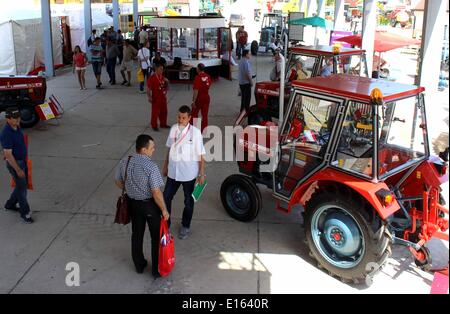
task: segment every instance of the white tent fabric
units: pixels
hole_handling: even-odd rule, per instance
[[[52,16],[68,16],[71,33],[71,40],[72,48],[79,45],[82,51],[86,51],[86,46],[84,28],[84,7],[79,4],[67,4],[63,5],[52,5]],[[105,8],[105,4],[92,4],[91,7],[92,25],[92,29],[96,29],[99,37],[103,30],[104,29],[114,24],[112,17],[106,14]]]
[[[5,74],[16,74],[16,69],[15,56],[14,49],[11,49],[11,47],[14,47],[14,43],[12,33],[12,22],[0,23],[0,35],[4,40],[2,45],[0,45],[0,75]]]
[[[38,67],[43,66],[44,62],[42,42],[42,30],[41,19],[27,19],[25,20],[10,21],[0,24],[0,38],[3,39],[4,45],[0,45],[0,75],[23,75]],[[60,24],[58,16],[52,19],[52,36],[53,48],[54,64],[62,64],[62,45]]]

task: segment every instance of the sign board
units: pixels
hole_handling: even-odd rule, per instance
[[[43,120],[48,120],[56,118],[56,117],[52,109],[48,103],[45,103],[38,106],[42,113]]]
[[[303,25],[292,25],[288,24],[289,30],[288,35],[289,41],[303,41],[304,27]],[[301,12],[290,12],[289,14],[288,21],[304,18],[305,13]]]
[[[353,32],[349,31],[331,31],[330,40],[330,46],[334,46],[332,45],[339,42],[342,46],[343,47],[351,48],[352,46],[349,44],[345,42],[340,42],[339,39],[340,38],[353,35]]]

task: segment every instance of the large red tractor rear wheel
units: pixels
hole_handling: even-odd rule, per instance
[[[306,205],[306,238],[312,255],[318,262],[320,267],[326,269],[330,275],[339,277],[342,281],[371,284],[373,275],[377,273],[385,263],[391,254],[392,237],[385,225],[368,204],[357,195],[349,191],[328,191],[322,190]]]
[[[249,177],[238,174],[227,177],[221,186],[220,194],[222,203],[229,215],[235,219],[245,222],[248,222],[256,218],[262,206],[262,199],[261,194],[257,186]]]

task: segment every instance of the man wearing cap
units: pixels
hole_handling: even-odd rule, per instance
[[[21,219],[28,224],[33,223],[33,219],[31,218],[30,209],[27,199],[28,172],[27,163],[27,150],[24,136],[20,128],[20,112],[16,107],[6,109],[6,124],[0,136],[0,142],[3,149],[4,158],[6,161],[6,165],[8,170],[11,174],[16,184],[16,186],[7,202],[4,206],[5,210],[19,211]],[[16,207],[18,203],[20,207]]]

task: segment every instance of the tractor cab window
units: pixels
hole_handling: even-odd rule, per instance
[[[411,97],[405,99],[387,103],[380,107],[380,113],[382,120],[379,143],[378,155],[379,163],[379,174],[381,176],[399,168],[416,162],[422,159],[426,154],[426,125],[423,108],[420,97]]]
[[[348,74],[358,76],[360,76],[361,65],[362,66],[362,70],[361,75],[365,74],[367,70],[366,67],[365,56],[363,55],[341,55],[336,57],[337,66],[336,69],[338,74]]]
[[[373,173],[372,169],[373,159],[373,118],[372,105],[355,102],[349,102],[344,119],[341,133],[338,144],[337,152],[332,162],[332,165],[347,171],[355,172],[363,176],[372,177]]]
[[[320,65],[319,71],[319,75],[322,77],[327,77],[332,75],[334,70],[333,68],[335,60],[335,58],[331,57],[324,57],[326,58],[322,58],[322,61]]]
[[[290,112],[287,116],[285,125],[281,137],[281,152],[280,159],[276,173],[276,191],[282,195],[289,196],[298,183],[306,176],[312,172],[324,161],[325,155],[329,142],[335,119],[338,104],[328,100],[297,94],[294,98],[293,102],[290,108]]]
[[[296,80],[300,80],[309,78],[313,76],[315,65],[318,59],[319,58],[309,56],[305,56],[292,54],[287,65],[286,78],[289,82]]]
[[[339,56],[337,57],[338,61],[338,65],[337,69],[338,73],[343,73],[356,76],[368,76],[367,74],[368,68],[367,70],[365,55],[352,55],[348,56]]]

